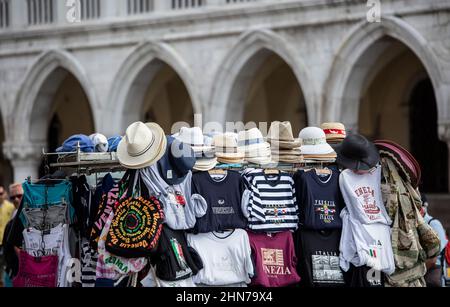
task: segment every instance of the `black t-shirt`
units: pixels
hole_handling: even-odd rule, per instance
[[[350,264],[350,268],[348,272],[344,276],[346,283],[349,287],[360,288],[378,288],[385,287],[385,275],[383,272],[374,270],[370,267],[366,266],[356,267],[352,264]]]
[[[324,230],[320,231],[310,230],[300,230],[297,234],[297,253],[299,260],[297,270],[302,278],[301,285],[307,287],[345,287],[345,281],[343,273],[340,267],[339,254],[339,249],[341,234],[341,230]]]
[[[332,175],[320,176],[313,170],[306,172],[297,172],[294,177],[297,201],[299,208],[299,220],[301,228],[306,229],[318,230],[331,229],[342,229],[342,221],[340,217],[341,210],[346,206],[339,188],[339,171],[336,169],[332,169]]]
[[[207,211],[204,217],[198,218],[193,233],[204,233],[216,231],[221,231],[238,228],[245,229],[247,225],[247,221],[243,214],[241,206],[242,196],[245,189],[244,181],[238,172],[228,170],[226,176],[219,180],[213,179],[208,172],[198,172],[193,175],[192,184],[192,193],[199,194],[204,197],[208,205]]]
[[[202,261],[196,250],[189,246],[186,238],[186,234],[184,230],[174,230],[165,225],[164,224],[157,250],[152,257],[152,261],[156,266],[156,273],[157,277],[165,281],[175,281],[185,279],[197,274],[203,267]]]

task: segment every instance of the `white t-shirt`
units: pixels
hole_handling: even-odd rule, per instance
[[[343,222],[343,226],[340,244],[340,266],[345,271],[349,271],[350,262],[357,267],[366,265],[378,271],[381,271],[389,275],[395,271],[395,265],[391,242],[391,231],[389,226],[381,223],[365,224],[361,224],[358,220],[351,217],[347,208],[344,208],[341,213],[341,217]]]
[[[68,225],[64,224],[60,224],[49,231],[49,233],[43,232],[32,227],[24,229],[23,234],[25,251],[32,256],[39,257],[51,255],[58,255],[58,280],[57,287],[67,287],[68,285],[67,278],[68,264],[71,258],[70,250],[69,246]]]
[[[381,186],[381,167],[379,166],[374,172],[365,174],[356,174],[351,170],[344,170],[341,174],[339,179],[340,189],[347,207],[352,218],[356,218],[363,224],[382,223],[390,226],[392,222],[387,213],[382,199]]]
[[[250,279],[254,274],[254,270],[251,257],[251,250],[248,235],[243,229],[237,229],[232,232],[214,233],[188,234],[188,244],[198,252],[203,262],[204,268],[197,273],[193,279],[196,284],[202,284],[212,286],[225,286],[233,284],[244,283],[248,284],[252,281]]]

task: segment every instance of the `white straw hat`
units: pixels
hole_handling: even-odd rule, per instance
[[[333,148],[328,144],[326,140],[326,136],[323,130],[319,128],[315,127],[307,127],[302,130],[299,135],[299,138],[302,139],[302,145],[300,148],[302,155],[325,155],[329,154],[334,153]]]
[[[157,123],[149,123],[145,124],[141,122],[135,122],[128,127],[125,135],[119,144],[117,150],[117,156],[122,166],[131,169],[141,169],[152,165],[161,159],[165,152],[167,141],[163,130]]]
[[[203,152],[212,151],[214,147],[206,145],[205,145],[204,141],[205,139],[202,131],[201,128],[197,127],[187,128],[189,127],[183,127],[179,130],[181,131],[177,134],[173,136],[183,143],[189,144],[194,151],[195,152]]]

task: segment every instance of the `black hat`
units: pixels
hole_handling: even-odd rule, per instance
[[[359,134],[350,135],[340,144],[335,149],[338,155],[336,162],[342,167],[345,168],[355,170],[369,170],[374,167],[379,163],[380,159],[379,153],[376,147],[373,143],[369,141],[363,136]]]

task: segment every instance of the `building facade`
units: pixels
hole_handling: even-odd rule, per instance
[[[128,124],[136,120],[157,121],[168,133],[173,122],[184,121],[192,125],[194,114],[201,114],[204,122],[250,121],[265,122],[276,120],[291,120],[296,134],[305,125],[318,125],[325,121],[342,121],[351,131],[359,131],[372,139],[392,139],[412,151],[424,167],[423,190],[433,193],[448,193],[450,128],[450,0],[381,0],[381,22],[369,22],[367,15],[377,8],[376,1],[314,0],[259,0],[248,1],[226,0],[0,0],[0,81],[1,143],[3,147],[0,168],[3,182],[21,181],[28,176],[37,177],[43,148],[53,150],[70,134],[100,132],[108,136],[123,133]]]

